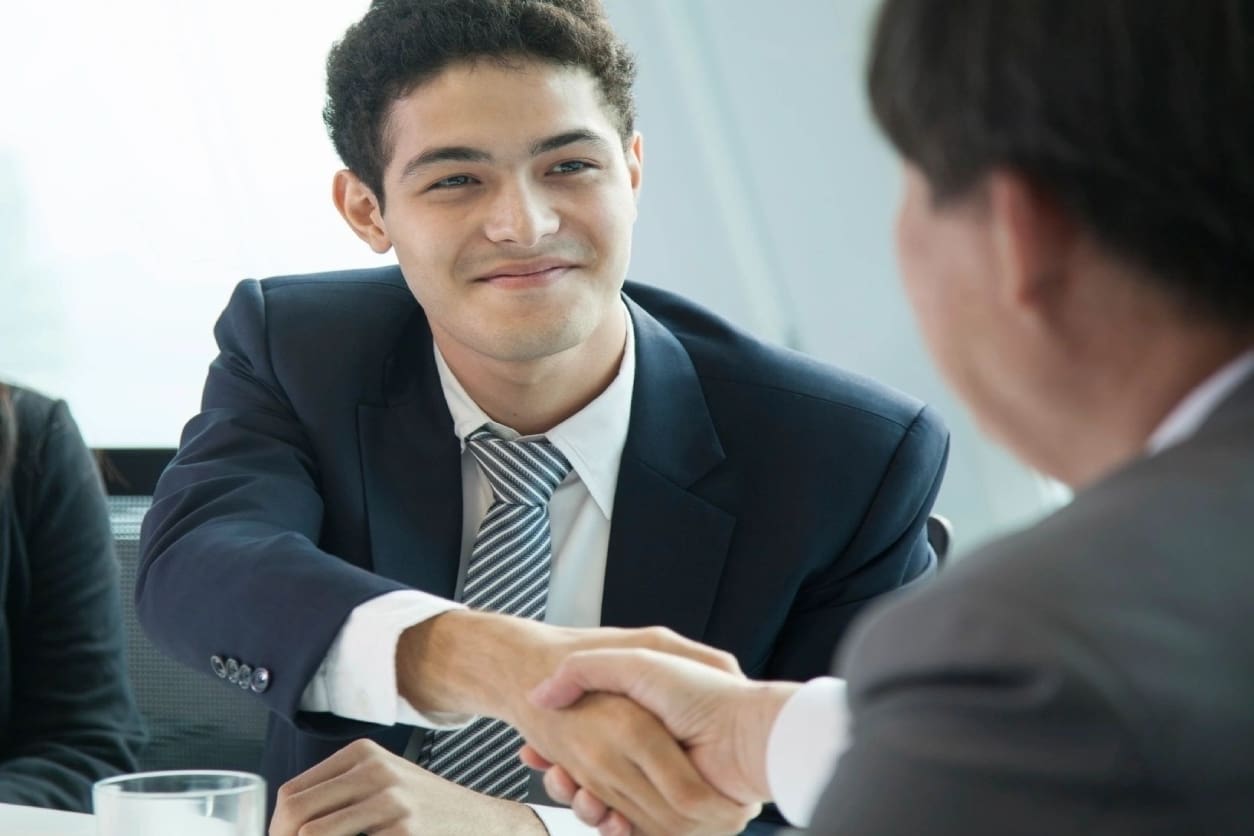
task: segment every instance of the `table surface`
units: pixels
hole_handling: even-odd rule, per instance
[[[9,836],[95,836],[94,818],[90,815],[6,804],[0,803],[0,833]]]

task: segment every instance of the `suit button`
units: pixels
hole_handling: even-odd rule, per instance
[[[252,667],[246,664],[242,664],[239,668],[236,684],[243,690],[248,690],[251,683],[251,678],[253,671]]]
[[[214,674],[220,678],[225,679],[227,675],[226,666],[222,657],[213,654],[210,658],[210,664]]]
[[[255,693],[260,694],[267,690],[271,681],[271,675],[267,668],[259,667],[253,671],[249,685],[250,689]]]
[[[238,661],[233,658],[227,658],[226,665],[227,681],[233,684],[238,684],[240,672],[240,667]]]

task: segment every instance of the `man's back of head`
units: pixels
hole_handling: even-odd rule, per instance
[[[1191,390],[1254,342],[1254,111],[1254,2],[1221,0],[1200,4],[1183,0],[1082,0],[930,3],[925,0],[887,0],[875,31],[867,78],[874,115],[907,164],[907,189],[897,233],[904,280],[930,348],[944,374],[986,429],[1031,465],[1074,486],[1089,484],[1145,449],[1155,429]]]
[[[925,174],[938,201],[957,199],[994,168],[1011,168],[1023,172],[1052,194],[1112,252],[1128,260],[1193,311],[1248,329],[1254,318],[1254,128],[1254,4],[1246,0],[1100,0],[1009,0],[1005,2],[890,0],[883,7],[869,70],[869,87],[875,115],[898,150]]]

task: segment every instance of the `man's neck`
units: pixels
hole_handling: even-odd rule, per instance
[[[493,420],[526,435],[544,433],[579,411],[603,392],[615,378],[621,365],[628,325],[626,313],[616,306],[587,340],[558,354],[525,361],[500,360],[474,352],[435,331],[435,341],[448,366],[472,400]]]
[[[1145,453],[1151,436],[1167,417],[1188,395],[1223,367],[1254,346],[1254,337],[1215,330],[1187,329],[1172,332],[1151,329],[1144,333],[1153,337],[1125,343],[1125,350],[1106,356],[1101,367],[1090,367],[1089,384],[1080,394],[1085,400],[1072,404],[1064,421],[1069,427],[1053,436],[1057,439],[1071,439],[1055,451],[1059,461],[1067,462],[1061,478],[1075,488],[1090,484]]]

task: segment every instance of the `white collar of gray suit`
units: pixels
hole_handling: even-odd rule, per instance
[[[1175,406],[1150,437],[1147,446],[1147,454],[1152,455],[1186,440],[1196,432],[1217,407],[1247,379],[1254,375],[1254,348],[1238,356],[1208,377]]]

